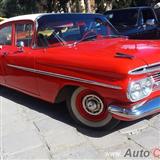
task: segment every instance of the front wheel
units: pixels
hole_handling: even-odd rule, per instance
[[[103,99],[100,95],[95,92],[88,89],[82,88],[81,87],[76,89],[75,89],[73,93],[69,95],[69,96],[67,99],[67,106],[70,113],[72,117],[75,121],[88,127],[95,128],[104,128],[109,130],[115,127],[119,122],[119,120],[114,119],[110,113],[108,111]]]

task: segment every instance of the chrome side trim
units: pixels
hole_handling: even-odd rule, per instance
[[[136,75],[148,73],[158,71],[160,71],[160,63],[158,62],[159,63],[154,63],[149,65],[145,65],[134,69],[129,71],[128,74],[132,75]]]
[[[80,82],[93,85],[104,87],[109,88],[120,90],[123,89],[119,86],[117,86],[103,83],[90,80],[88,80],[76,77],[66,75],[50,72],[48,72],[40,70],[29,68],[15,65],[9,64],[6,65],[9,67],[11,67],[17,69],[26,71],[38,74],[49,76],[59,78],[73,81],[78,82]]]
[[[113,105],[109,106],[108,110],[114,117],[114,115],[119,117],[116,118],[122,120],[130,121],[138,119],[151,115],[155,113],[159,113],[160,111],[160,97],[157,97],[149,101],[146,101],[134,106],[130,109],[127,109],[119,106]]]

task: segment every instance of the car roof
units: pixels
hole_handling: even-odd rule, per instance
[[[24,20],[28,20],[35,21],[39,18],[46,15],[55,15],[53,14],[58,15],[70,15],[68,14],[73,15],[96,15],[94,14],[90,14],[76,13],[40,13],[36,14],[31,14],[18,16],[9,18],[1,22],[0,21],[0,25],[6,23],[14,21]],[[102,15],[100,14],[95,14],[98,15]]]
[[[153,7],[145,6],[142,6],[138,7],[131,7],[118,9],[115,9],[107,11],[104,13],[115,11],[120,11],[125,10],[136,9],[134,10],[138,9],[136,10],[141,9],[146,9],[151,8]]]
[[[30,20],[34,21],[40,16],[44,14],[41,13],[39,14],[31,14],[18,16],[9,18],[1,22],[0,24],[2,24],[13,21],[24,20]]]

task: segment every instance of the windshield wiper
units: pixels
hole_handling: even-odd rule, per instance
[[[95,35],[87,36],[81,39],[80,40],[73,43],[74,46],[83,41],[85,41],[89,39],[93,39],[97,37],[96,33]]]
[[[77,41],[72,44],[68,44],[71,46],[75,46],[81,42],[86,40],[96,38],[97,36],[97,34],[89,36],[87,36],[83,38],[78,41]],[[129,38],[127,36],[119,35],[106,35],[108,36],[103,36],[103,38],[120,38],[118,37],[125,38]]]
[[[128,38],[128,36],[120,35],[108,35],[103,37],[107,38]]]
[[[114,38],[121,37],[121,35],[106,35],[105,38],[109,38],[107,37],[111,38]]]
[[[86,40],[90,39],[95,38],[97,37],[96,33],[95,35],[85,37],[80,40],[73,43],[74,47],[75,46],[79,43]],[[108,35],[103,37],[104,38],[109,38],[107,37],[112,38],[117,38],[122,37],[127,38],[127,36],[119,35]]]

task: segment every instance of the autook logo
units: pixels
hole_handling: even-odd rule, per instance
[[[156,148],[153,150],[153,154],[155,158],[160,158],[160,148]]]
[[[152,151],[142,149],[140,150],[134,150],[130,148],[128,148],[125,153],[122,154],[122,152],[108,152],[106,153],[106,157],[120,158],[118,159],[122,158],[125,159],[123,158],[129,159],[129,158],[133,159],[134,158],[138,158],[142,159],[142,158],[147,160],[154,157],[154,158],[158,158],[159,160],[160,156],[160,148],[155,148],[151,150]]]

